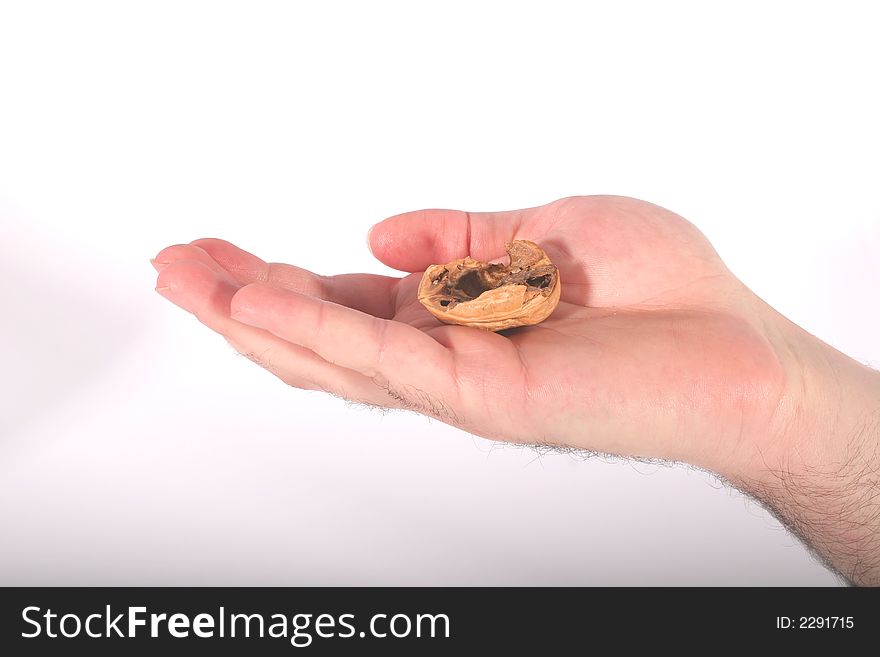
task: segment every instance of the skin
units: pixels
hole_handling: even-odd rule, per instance
[[[360,403],[418,411],[486,438],[686,462],[712,471],[763,502],[830,566],[856,584],[880,584],[880,376],[794,325],[752,293],[726,267],[700,230],[679,216],[650,203],[622,197],[568,197],[540,207],[507,212],[473,213],[449,210],[422,210],[392,217],[372,227],[367,241],[376,259],[409,275],[399,278],[365,274],[321,276],[291,265],[268,263],[222,240],[204,239],[163,249],[152,262],[159,272],[156,291],[223,336],[241,352],[295,388],[325,391]],[[538,243],[559,268],[563,287],[560,305],[544,323],[497,333],[439,323],[416,299],[418,283],[426,267],[468,256],[487,262],[503,255],[506,242],[522,238]]]

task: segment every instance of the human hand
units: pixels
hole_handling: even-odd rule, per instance
[[[573,197],[528,210],[488,213],[430,210],[395,216],[376,225],[368,238],[374,255],[390,267],[413,274],[399,279],[360,273],[325,277],[288,265],[270,265],[228,243],[210,239],[170,247],[157,254],[158,291],[222,335],[239,350],[293,386],[327,391],[353,401],[425,413],[478,435],[494,439],[570,447],[615,454],[686,461],[714,471],[763,498],[793,526],[795,521],[772,496],[779,487],[779,472],[796,477],[848,458],[847,437],[863,423],[878,390],[877,377],[785,320],[734,277],[702,234],[683,218],[651,204],[623,197]],[[442,325],[415,298],[421,272],[430,265],[470,255],[481,260],[497,259],[512,238],[537,242],[559,268],[563,299],[545,322],[496,334],[467,327]],[[846,401],[832,387],[841,375],[859,384]]]

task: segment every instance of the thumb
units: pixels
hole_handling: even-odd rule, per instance
[[[443,209],[429,209],[403,213],[384,220],[372,227],[367,236],[368,246],[375,257],[387,266],[406,272],[419,272],[434,264],[443,263],[470,255],[479,260],[487,261],[504,255],[506,243],[519,237],[529,238],[519,234],[528,224],[529,220],[536,209],[532,209],[497,212],[471,212]]]

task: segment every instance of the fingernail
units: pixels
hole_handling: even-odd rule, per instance
[[[162,270],[166,266],[171,263],[164,261],[160,261],[151,257],[150,262],[151,264],[157,272]]]
[[[368,250],[370,251],[371,255],[374,255],[371,245],[371,235],[376,225],[372,225],[369,229],[367,233],[366,239]]]
[[[164,296],[166,296],[170,293],[171,287],[169,286],[156,286],[155,289],[156,292]]]

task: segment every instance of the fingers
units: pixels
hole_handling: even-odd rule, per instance
[[[301,389],[326,392],[351,401],[389,408],[402,408],[399,403],[368,378],[350,370],[332,365],[308,349],[289,343],[261,330],[253,329],[249,332],[233,331],[234,337],[225,336],[230,345],[242,355],[273,374],[287,384]],[[246,330],[252,327],[241,326]]]
[[[345,274],[333,276],[321,276],[296,266],[277,263],[267,263],[258,257],[223,240],[209,238],[192,241],[190,248],[200,250],[212,259],[242,285],[261,282],[347,306],[378,317],[389,318],[394,316],[396,287],[399,279],[392,277],[368,274]],[[156,259],[163,256],[163,251]]]
[[[214,263],[194,260],[177,260],[161,267],[157,283],[157,291],[170,301],[193,314],[205,325],[224,336],[237,351],[271,372],[290,385],[307,390],[322,390],[350,400],[393,408],[400,407],[399,403],[368,378],[353,371],[332,365],[310,350],[287,342],[266,331],[236,321],[230,317],[230,302],[240,287],[227,272]]]
[[[168,247],[159,252],[153,261],[158,270],[177,260],[192,260],[200,262],[217,272],[225,272],[232,281],[241,285],[257,282],[263,282],[349,306],[379,317],[393,317],[395,310],[395,297],[398,278],[367,274],[346,274],[334,276],[321,276],[296,266],[274,263],[266,263],[257,257],[225,241],[216,239],[201,239],[189,244],[181,244]]]
[[[200,321],[221,334],[230,327],[229,306],[231,299],[240,286],[224,271],[215,264],[197,259],[180,259],[166,265],[158,264],[159,274],[155,290],[172,302],[195,315]]]
[[[529,239],[539,241],[547,229],[547,205],[537,208],[500,212],[468,212],[438,209],[422,210],[396,215],[373,226],[368,236],[368,243],[375,257],[392,268],[409,272],[423,271],[432,264],[443,263],[469,255],[480,260],[487,261],[504,255],[506,243],[514,239]]]
[[[454,409],[460,407],[451,352],[425,333],[409,325],[377,318],[350,308],[305,295],[257,283],[245,286],[236,293],[231,302],[232,317],[249,325],[267,330],[277,337],[312,351],[329,363],[354,371],[377,382],[393,397],[407,407],[456,423],[462,420]]]

